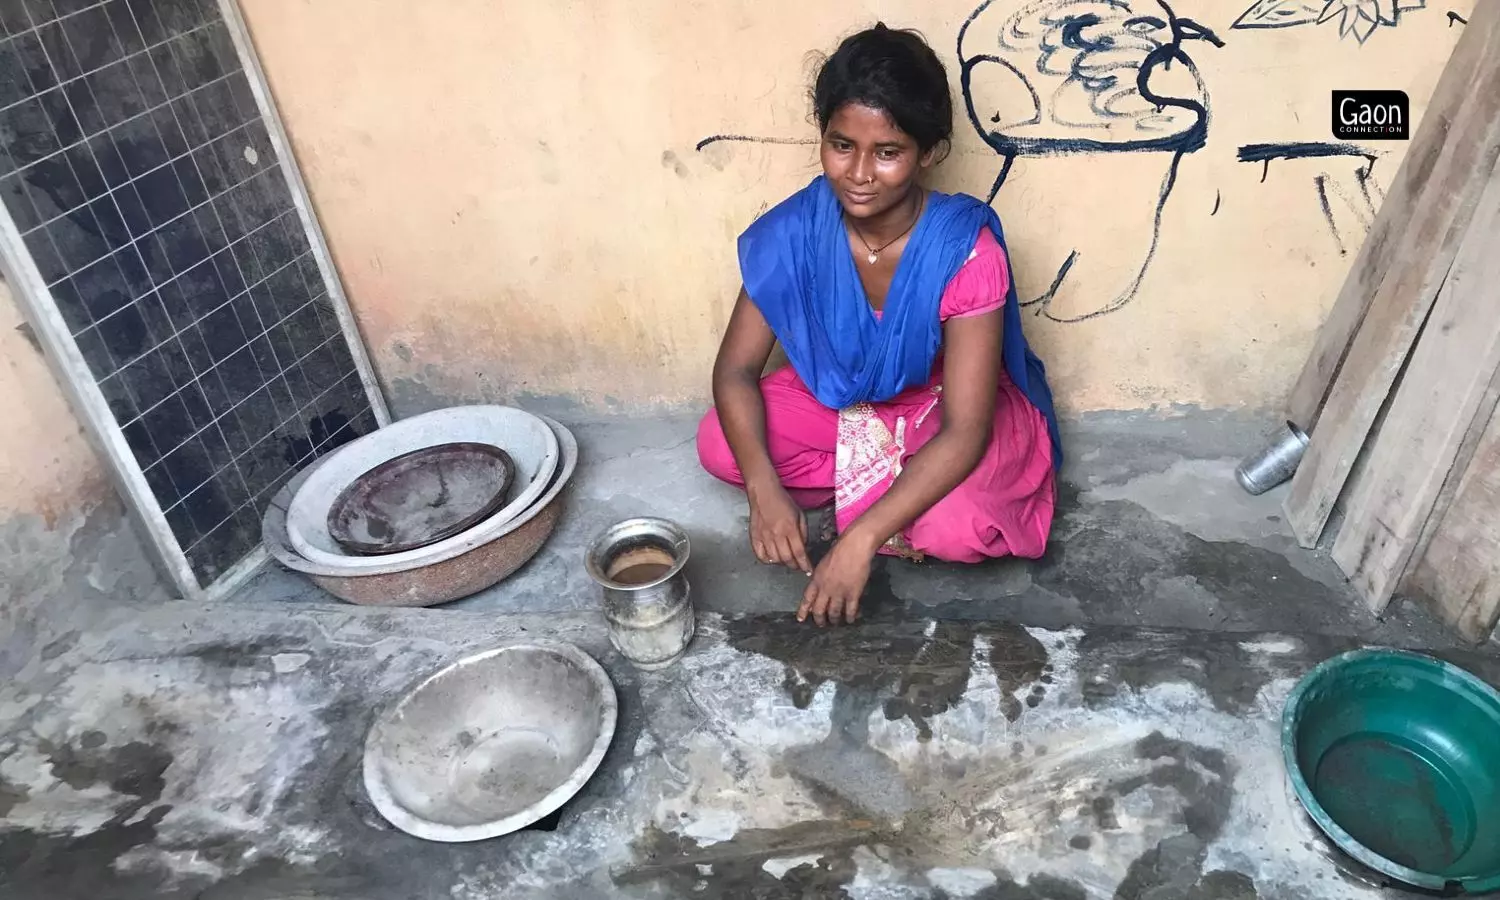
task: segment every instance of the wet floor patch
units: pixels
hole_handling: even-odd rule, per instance
[[[1325,559],[1310,557],[1288,540],[1285,552],[1248,540],[1206,539],[1128,499],[1095,500],[1064,479],[1058,483],[1057,510],[1045,555],[1039,560],[1000,560],[971,565],[880,560],[900,589],[900,603],[922,608],[937,617],[1008,618],[1053,628],[1093,624],[1235,631],[1277,630],[1295,633],[1378,634],[1382,628],[1344,585],[1335,567]],[[1324,580],[1308,575],[1327,569]],[[1304,554],[1295,566],[1290,554]]]
[[[836,698],[856,699],[847,716],[853,720],[879,706],[888,720],[909,719],[917,729],[920,740],[931,740],[930,719],[951,709],[968,689],[978,639],[988,645],[988,661],[1000,685],[1004,715],[1013,722],[1021,715],[1023,701],[1014,695],[1030,687],[1026,702],[1034,708],[1045,695],[1046,687],[1040,680],[1049,674],[1047,649],[1023,627],[1005,622],[875,618],[853,626],[820,629],[783,615],[741,617],[728,623],[729,642],[734,648],[768,657],[784,663],[786,692],[799,708],[806,708],[815,692],[826,683],[836,686]]]
[[[889,867],[876,887],[890,896],[927,898],[940,900],[1089,900],[1085,886],[1065,878],[1043,874],[1019,880],[1003,869],[923,867],[912,850],[901,842],[899,835],[874,829],[872,823],[833,820],[801,823],[781,829],[747,830],[730,840],[707,847],[652,828],[636,843],[637,862],[614,869],[614,882],[622,888],[650,883],[680,896],[742,897],[760,900],[805,900],[867,896],[871,880],[861,875],[861,863]]]
[[[106,747],[107,737],[97,730],[83,733],[78,743],[53,744],[44,740],[39,746],[47,755],[52,775],[75,790],[82,790],[95,785],[105,785],[115,792],[136,797],[146,804],[160,798],[166,785],[164,774],[173,761],[173,754],[162,747],[139,741],[131,741],[117,747]]]
[[[721,840],[704,841],[652,827],[634,844],[634,861],[614,868],[612,876],[620,887],[649,883],[668,890],[670,895],[783,898],[864,896],[854,888],[876,881],[894,897],[973,897],[1003,900],[1072,900],[1099,896],[1098,887],[1067,877],[1067,860],[1058,858],[1055,871],[1016,876],[993,865],[1021,831],[1051,828],[1066,811],[1056,808],[1037,820],[1023,812],[1058,787],[1038,778],[1032,791],[991,773],[965,776],[943,787],[928,785],[914,808],[895,821],[862,819],[839,799],[828,804],[829,818],[795,823],[781,828],[744,828]],[[1137,760],[1137,774],[1100,784],[1089,810],[1095,832],[1075,834],[1065,842],[1072,852],[1090,851],[1103,833],[1120,828],[1113,811],[1119,804],[1133,809],[1133,826],[1141,825],[1141,815],[1166,817],[1153,828],[1179,823],[1127,864],[1117,888],[1111,883],[1114,900],[1253,900],[1258,897],[1253,880],[1242,873],[1205,869],[1209,847],[1225,825],[1235,796],[1233,767],[1221,751],[1153,733],[1131,745],[1105,748],[1092,759],[1078,759],[1063,777],[1076,780],[1097,769],[1110,772],[1126,758]],[[1176,798],[1164,810],[1150,812],[1168,797]]]
[[[1180,815],[1186,832],[1170,835],[1132,863],[1116,894],[1117,900],[1155,896],[1217,897],[1221,895],[1201,892],[1203,880],[1213,874],[1218,882],[1231,873],[1204,873],[1204,865],[1212,842],[1218,838],[1227,820],[1234,795],[1232,766],[1223,752],[1152,733],[1135,747],[1139,757],[1158,763],[1147,775],[1138,775],[1108,785],[1108,796],[1126,798],[1147,785],[1173,789],[1187,802]]]
[[[1036,586],[1077,599],[1087,618],[1125,622],[1132,613],[1137,621],[1206,628],[1266,628],[1319,631],[1350,623],[1361,614],[1347,593],[1305,576],[1284,555],[1244,541],[1206,540],[1126,500],[1086,502],[1076,486],[1060,482],[1058,510],[1047,554],[1032,573]]]
[[[1083,701],[1085,676],[1096,677],[1151,646],[1117,634],[1109,652],[1082,644],[1085,634],[1050,637],[1006,622],[907,618],[905,608],[891,605],[852,627],[821,629],[780,616],[746,616],[723,623],[730,648],[781,667],[780,689],[794,708],[827,718],[826,732],[777,720],[786,733],[813,738],[762,748],[773,755],[772,777],[788,777],[827,817],[814,831],[825,838],[852,821],[874,823],[867,841],[824,848],[802,846],[774,851],[799,862],[786,870],[837,897],[869,881],[871,866],[884,866],[911,897],[1071,898],[1113,896],[1120,900],[1213,900],[1256,896],[1251,876],[1211,868],[1208,851],[1221,834],[1236,796],[1235,767],[1225,751],[1154,731],[1132,734],[1144,721],[1111,709],[1161,684],[1184,683],[1196,690],[1204,709],[1249,713],[1257,693],[1211,701],[1199,687],[1199,669],[1145,661],[1127,678]],[[696,854],[709,851],[765,861],[774,855],[762,845],[770,833],[750,815],[706,847],[677,831],[680,889],[736,896],[737,879],[765,877],[746,868],[709,868]],[[1283,669],[1260,660],[1284,651],[1295,669],[1308,647],[1251,645],[1221,652],[1226,669],[1263,666],[1253,674],[1257,689]],[[723,764],[734,758],[749,796],[771,791],[732,739]],[[1022,859],[1034,860],[1015,877],[994,866]],[[750,684],[718,671],[725,687]],[[853,858],[857,875],[839,882]],[[753,707],[739,705],[736,714],[754,716]],[[1211,678],[1232,679],[1210,665]]]
[[[173,880],[169,872],[144,868],[122,873],[116,864],[133,849],[151,845],[158,837],[158,827],[171,809],[164,805],[151,808],[139,817],[140,806],[119,813],[96,830],[80,835],[65,831],[47,831],[25,828],[0,829],[0,894],[15,900],[97,897],[139,897],[160,896],[160,891]]]
[[[654,882],[684,895],[753,897],[759,900],[799,900],[810,897],[847,897],[843,889],[857,874],[851,850],[880,840],[871,822],[810,821],[779,829],[746,829],[730,840],[703,847],[691,839],[650,828],[635,845],[637,862],[618,867],[611,873],[616,884],[624,886]]]
[[[96,895],[106,885],[115,885],[121,896],[131,896],[130,890],[153,891],[167,883],[166,874],[147,870],[121,874],[116,865],[127,853],[156,841],[159,825],[173,807],[158,803],[166,786],[164,774],[175,759],[167,748],[136,740],[111,747],[103,732],[87,731],[71,742],[39,742],[51,776],[75,791],[104,788],[127,799],[96,829],[80,833],[67,828],[0,827],[0,894],[18,899],[31,896],[54,898]],[[18,785],[9,785],[10,802],[6,814],[30,795]]]
[[[1354,639],[1311,635],[1277,637],[1269,641],[1258,641],[1252,636],[1206,632],[1188,643],[1172,632],[1097,626],[1089,630],[1077,641],[1078,667],[1084,704],[1099,709],[1116,703],[1129,694],[1138,694],[1157,686],[1176,684],[1187,685],[1205,694],[1218,710],[1235,715],[1245,715],[1259,706],[1262,691],[1276,680],[1298,677],[1322,660],[1358,646]]]
[[[1282,799],[1278,763],[1254,755],[1256,745],[1275,746],[1276,701],[1287,680],[1344,645],[1321,639],[1097,629],[1051,632],[999,622],[918,618],[876,578],[881,597],[859,627],[818,630],[782,614],[726,620],[705,616],[702,642],[680,665],[663,673],[637,673],[595,646],[620,691],[620,727],[606,763],[558,819],[493,842],[458,847],[417,841],[382,823],[364,799],[359,777],[362,736],[375,706],[437,660],[433,646],[384,643],[403,632],[394,622],[333,646],[301,640],[188,642],[173,655],[135,655],[83,670],[52,691],[46,728],[12,732],[27,758],[0,759],[0,805],[31,827],[0,832],[0,895],[9,900],[201,898],[205,900],[397,900],[436,893],[458,900],[494,897],[856,897],[1015,900],[1234,900],[1376,896],[1328,863],[1319,883],[1306,873],[1323,861],[1260,823]],[[72,803],[70,783],[81,785],[95,819],[66,834],[41,828],[47,791]],[[275,659],[305,653],[315,660],[291,668]],[[220,815],[246,826],[224,829]]]

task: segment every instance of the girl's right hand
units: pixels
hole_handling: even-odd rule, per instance
[[[761,488],[753,488],[748,491],[750,511],[750,539],[755,556],[763,563],[781,564],[810,575],[813,568],[806,553],[807,531],[806,516],[779,483]]]

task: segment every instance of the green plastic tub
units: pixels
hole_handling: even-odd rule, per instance
[[[1293,790],[1318,827],[1345,853],[1387,876],[1416,887],[1439,892],[1481,894],[1500,889],[1500,693],[1461,668],[1421,654],[1371,648],[1343,654],[1319,665],[1297,685],[1287,702],[1283,715],[1282,748]]]

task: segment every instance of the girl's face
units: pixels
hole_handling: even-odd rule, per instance
[[[899,129],[884,111],[850,102],[839,108],[828,123],[821,144],[821,161],[825,174],[849,217],[856,219],[870,219],[897,207],[916,189],[919,175],[933,163],[934,151],[923,153],[911,137]]]

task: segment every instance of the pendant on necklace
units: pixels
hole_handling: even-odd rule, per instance
[[[878,256],[877,252],[871,252],[867,257],[869,264],[873,265],[877,262]]]

